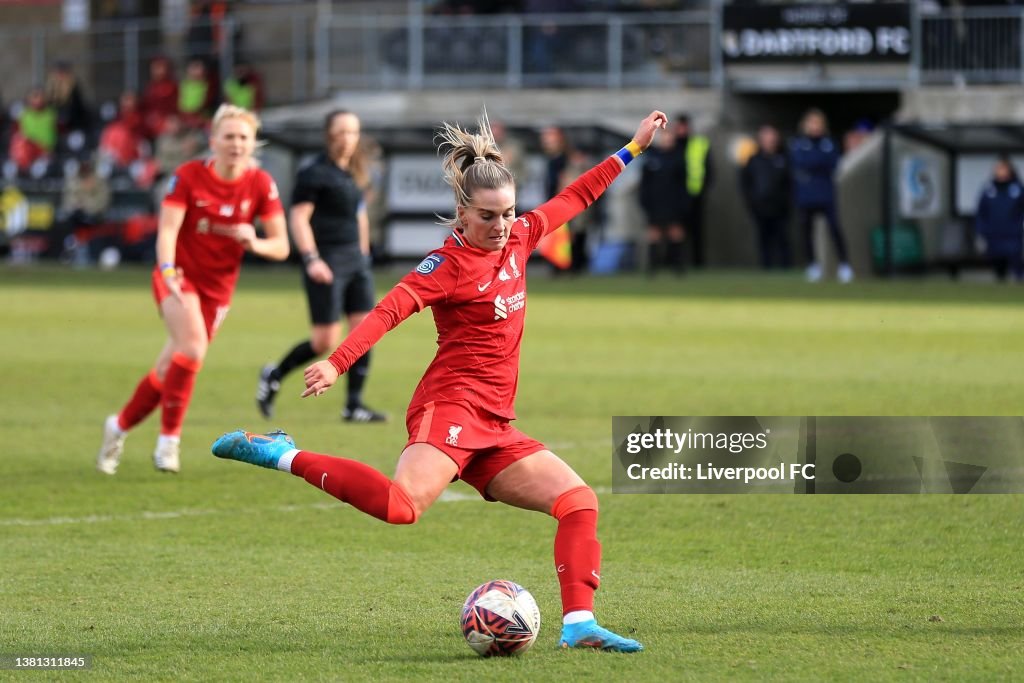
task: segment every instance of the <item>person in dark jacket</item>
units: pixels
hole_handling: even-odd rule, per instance
[[[705,202],[709,187],[714,183],[714,167],[708,137],[694,133],[691,129],[691,120],[689,114],[681,113],[676,116],[675,133],[676,149],[684,166],[684,191],[680,193],[680,220],[686,233],[693,264],[696,268],[702,268],[705,264],[704,233],[703,228],[704,224]]]
[[[71,64],[65,61],[59,61],[51,69],[47,77],[45,85],[46,98],[50,105],[54,107],[57,113],[58,130],[62,136],[75,131],[85,132],[89,130],[92,124],[92,116],[83,94],[81,86]]]
[[[689,199],[684,190],[686,174],[684,161],[675,146],[675,140],[670,131],[666,131],[644,154],[639,190],[639,203],[646,217],[648,253],[647,271],[652,277],[663,264],[680,276],[685,270],[684,245],[685,231],[680,219],[681,211],[680,203]]]
[[[822,266],[816,262],[813,239],[815,218],[822,214],[826,219],[839,262],[837,276],[840,282],[850,282],[855,275],[849,263],[845,240],[838,221],[834,174],[840,158],[840,150],[828,134],[826,117],[820,109],[810,109],[801,120],[801,134],[790,143],[790,160],[794,185],[794,198],[803,232],[807,262],[807,280],[815,282],[822,278]]]
[[[546,157],[545,198],[553,198],[588,168],[590,163],[582,152],[573,146],[562,128],[555,126],[549,126],[542,129],[540,136],[541,149]],[[575,217],[568,225],[571,236],[569,272],[577,275],[583,273],[588,268],[587,243],[587,233],[593,218],[593,210],[588,209]],[[556,273],[562,272],[556,268]]]
[[[780,149],[780,136],[777,129],[769,125],[763,125],[758,132],[758,150],[748,161],[741,171],[741,188],[748,209],[758,229],[761,267],[768,270],[776,266],[788,269],[791,265],[790,249],[787,231],[792,200],[791,195],[792,190],[789,163],[787,157]]]
[[[975,222],[976,235],[984,242],[984,253],[993,260],[997,277],[1000,281],[1005,280],[1008,269],[1017,281],[1024,280],[1024,263],[1022,257],[1024,242],[1024,189],[1009,158],[1001,155],[994,165],[992,178],[983,188],[978,204]]]

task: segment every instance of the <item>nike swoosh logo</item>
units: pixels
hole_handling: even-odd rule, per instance
[[[601,577],[600,576],[596,571],[592,570],[591,573],[596,579],[600,581]]]
[[[486,290],[492,282],[493,281],[488,281],[488,282],[482,285],[478,284],[477,287],[479,292],[482,292]]]
[[[325,491],[325,484],[327,477],[327,472],[322,475],[321,485],[321,489]]]
[[[556,569],[557,573],[562,573],[564,572],[566,568],[564,564],[559,564]]]

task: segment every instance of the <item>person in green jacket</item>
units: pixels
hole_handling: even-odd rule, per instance
[[[260,111],[263,106],[263,88],[262,79],[250,63],[244,62],[238,62],[234,68],[232,76],[224,81],[223,90],[224,102],[245,108],[251,111]]]
[[[58,134],[56,109],[47,103],[44,91],[37,87],[31,89],[26,96],[25,104],[17,118],[17,128],[10,141],[9,155],[20,171],[26,171],[36,161],[50,156],[57,144]]]
[[[191,126],[204,127],[208,124],[216,96],[215,88],[211,86],[205,62],[199,58],[192,58],[187,64],[184,78],[179,82],[178,108],[180,117]]]

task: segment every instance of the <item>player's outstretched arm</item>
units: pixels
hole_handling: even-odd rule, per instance
[[[546,232],[552,231],[575,217],[593,203],[619,175],[626,165],[650,146],[658,129],[664,129],[667,123],[667,116],[662,112],[656,110],[646,117],[640,124],[632,140],[615,154],[580,176],[555,197],[535,209],[547,218]]]
[[[340,375],[344,373],[378,341],[387,333],[419,309],[418,303],[410,293],[408,288],[400,283],[391,290],[363,320],[349,334],[327,360],[315,363],[306,368],[304,375],[306,388],[301,397],[321,395],[335,383]]]

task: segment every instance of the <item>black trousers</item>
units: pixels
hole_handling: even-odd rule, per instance
[[[754,219],[757,225],[759,242],[760,262],[762,268],[769,269],[776,267],[787,269],[791,267],[792,263],[788,233],[788,216],[777,216],[755,215]]]

